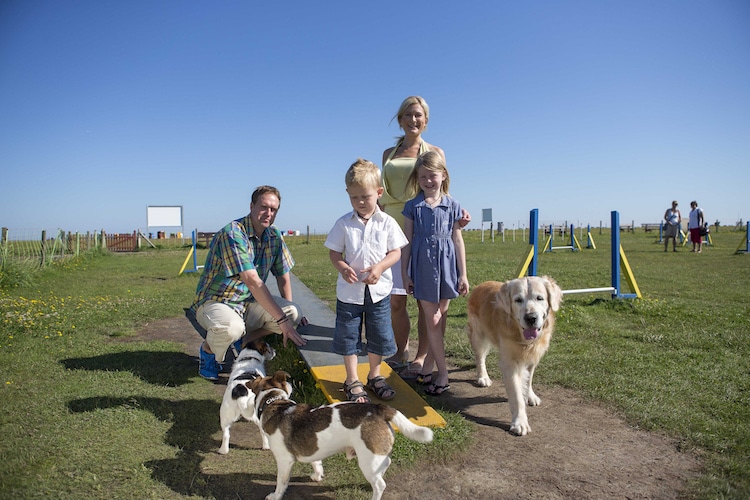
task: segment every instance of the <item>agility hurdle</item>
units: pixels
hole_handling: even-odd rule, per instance
[[[205,266],[198,266],[197,259],[197,250],[196,252],[197,238],[196,232],[194,229],[192,232],[192,244],[187,256],[178,274],[179,276],[184,272],[189,273],[193,272],[197,272]],[[186,268],[192,256],[193,263],[193,269],[186,269]]]
[[[573,224],[570,225],[570,245],[558,246],[554,246],[554,233],[553,226],[554,225],[550,224],[549,229],[549,236],[545,243],[543,248],[543,252],[551,252],[557,249],[569,249],[574,252],[582,250],[580,243],[575,236],[575,229]],[[589,235],[590,238],[590,232]]]
[[[590,224],[588,224],[587,227],[587,248],[590,248],[596,250],[596,246],[590,229]]]
[[[711,237],[710,231],[705,235],[705,239],[701,235],[701,243],[710,246],[714,243]],[[684,238],[681,238],[681,246],[684,247],[690,242],[690,233],[688,229],[688,233],[684,233]]]
[[[611,286],[568,290],[563,290],[563,294],[610,292],[612,297],[620,299],[627,298],[643,298],[620,242],[619,215],[618,211],[611,211],[611,240],[612,244],[611,259]],[[520,266],[516,276],[520,278],[527,274],[531,276],[537,276],[538,266],[538,209],[532,209],[530,213],[530,238],[529,243],[531,247],[529,252]],[[634,293],[626,294],[621,293],[621,270],[623,270],[630,289]]]

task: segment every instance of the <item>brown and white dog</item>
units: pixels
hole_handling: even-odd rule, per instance
[[[372,500],[380,499],[386,486],[383,476],[391,462],[390,455],[394,441],[394,432],[391,424],[395,424],[406,438],[420,442],[431,442],[434,434],[431,429],[413,424],[399,411],[389,406],[379,404],[345,402],[315,407],[305,404],[298,404],[289,399],[292,389],[286,372],[278,371],[272,376],[256,379],[251,386],[256,395],[256,416],[263,432],[268,435],[270,447],[277,464],[277,479],[276,490],[267,496],[265,500],[280,500],[287,489],[293,464],[297,461],[313,465],[312,481],[321,481],[324,474],[321,460],[340,452],[346,452],[348,458],[357,457],[359,466],[373,490]]]
[[[220,455],[229,453],[230,426],[242,417],[260,427],[255,414],[255,395],[250,388],[250,382],[255,379],[266,376],[265,363],[274,358],[276,353],[274,349],[261,339],[249,343],[242,349],[233,363],[231,372],[220,409],[220,420],[223,434],[221,447],[217,450]],[[269,449],[268,441],[266,436],[261,430],[262,449]]]
[[[492,345],[498,349],[500,368],[502,372],[511,413],[510,433],[524,435],[531,431],[526,411],[526,405],[535,406],[540,404],[541,400],[532,390],[532,381],[535,369],[548,348],[555,322],[555,314],[562,303],[562,291],[553,279],[545,276],[520,278],[505,282],[488,281],[474,288],[468,300],[468,325],[466,330],[474,351],[477,370],[477,384],[481,387],[489,387],[492,382],[486,370],[486,358]]]

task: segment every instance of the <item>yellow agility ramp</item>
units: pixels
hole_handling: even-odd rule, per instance
[[[388,384],[396,391],[396,396],[390,401],[379,400],[371,391],[367,391],[369,399],[373,402],[382,403],[396,408],[414,423],[421,426],[436,427],[442,428],[446,426],[445,420],[407,383],[385,363],[381,363],[381,375],[385,377]],[[344,365],[310,366],[311,373],[318,382],[328,401],[333,403],[347,400],[343,390],[343,383],[346,378]],[[358,368],[359,380],[366,384],[369,367],[368,363],[359,363]]]

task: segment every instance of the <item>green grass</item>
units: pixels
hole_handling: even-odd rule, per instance
[[[181,345],[163,341],[118,342],[154,320],[182,315],[182,308],[191,302],[198,276],[194,273],[177,276],[188,250],[168,247],[125,255],[91,255],[50,266],[27,281],[0,290],[0,486],[4,497],[177,498],[188,496],[225,498],[257,488],[257,480],[273,481],[276,467],[266,451],[233,449],[228,457],[217,456],[219,396],[212,385],[197,377],[194,358],[184,353]],[[689,488],[697,498],[747,498],[750,491],[750,256],[734,254],[742,234],[723,230],[713,235],[715,245],[697,256],[683,247],[679,253],[665,252],[652,233],[623,234],[622,243],[644,297],[639,300],[612,301],[605,295],[567,295],[560,313],[556,335],[535,379],[538,384],[569,387],[612,408],[635,426],[675,437],[684,450],[698,451],[707,466],[703,476]],[[609,237],[594,233],[598,250],[547,253],[540,256],[539,274],[551,275],[566,289],[609,285]],[[470,284],[512,278],[529,247],[523,242],[480,242],[480,232],[466,232]],[[288,238],[297,263],[294,273],[325,301],[334,303],[336,277],[320,238]],[[442,412],[449,424],[429,447],[398,439],[392,469],[450,459],[450,452],[469,438],[471,427],[456,414]],[[341,498],[369,498],[370,490],[354,463],[339,457],[328,460],[326,484]],[[470,369],[474,360],[464,334],[466,299],[456,299],[450,307],[446,343],[451,362]],[[292,372],[296,382],[295,400],[318,404],[324,400],[293,350],[280,347],[276,366]],[[310,466],[299,464],[294,474],[307,474]]]

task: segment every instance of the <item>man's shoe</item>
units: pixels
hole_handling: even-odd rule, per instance
[[[235,357],[235,358],[239,356],[239,354],[242,350],[242,346],[243,338],[245,337],[241,337],[240,339],[233,343],[233,353]]]
[[[201,346],[199,349],[199,375],[208,380],[215,381],[219,379],[218,375],[221,369],[220,365],[216,360],[214,353],[209,354],[204,351]]]

